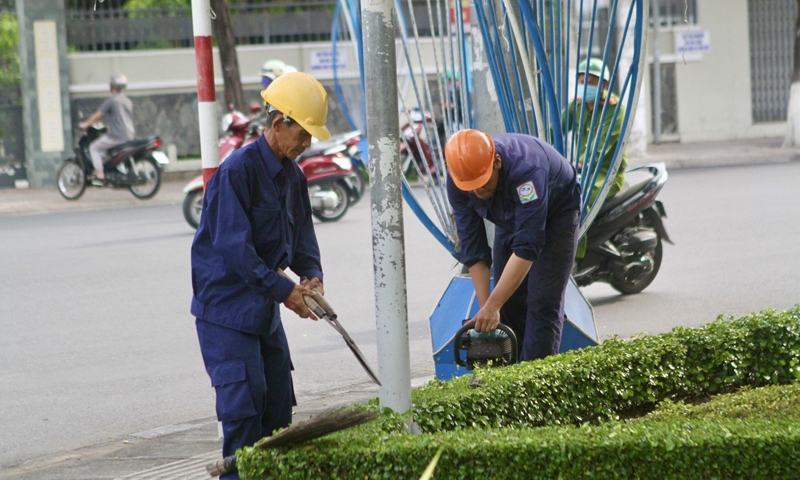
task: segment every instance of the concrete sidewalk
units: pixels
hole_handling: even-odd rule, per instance
[[[65,211],[93,210],[115,208],[141,207],[161,205],[181,205],[184,199],[183,187],[189,182],[182,175],[175,177],[165,177],[159,191],[152,199],[142,200],[135,198],[130,191],[122,189],[87,187],[86,191],[78,200],[70,201],[62,197],[56,188],[34,189],[24,189],[6,188],[0,189],[0,216],[11,215],[33,215]]]
[[[210,417],[182,424],[166,426],[117,438],[69,452],[63,452],[47,457],[33,460],[0,471],[0,479],[31,480],[98,480],[103,479],[148,480],[194,480],[209,479],[204,466],[221,458],[221,444],[216,418]],[[294,409],[293,423],[297,423],[330,408],[357,403],[364,403],[378,396],[377,385],[365,382],[348,387],[346,391],[330,392],[298,399],[299,406]],[[432,376],[412,379],[412,387],[417,388],[432,380]]]
[[[55,188],[37,190],[6,188],[0,189],[0,215],[20,215],[39,214],[58,211],[87,210],[159,205],[177,205],[183,202],[183,186],[193,177],[199,173],[200,160],[182,160],[170,165],[164,175],[164,182],[158,194],[150,200],[138,200],[125,190],[102,189],[90,187],[78,201],[68,201],[63,199]],[[669,143],[648,146],[647,154],[640,156],[630,156],[629,167],[664,162],[669,170],[679,168],[697,168],[799,162],[800,158],[800,148],[781,148],[782,138],[757,139],[683,144]]]
[[[721,142],[709,142],[682,144],[678,143],[665,143],[657,145],[649,145],[646,155],[629,158],[629,167],[665,162],[667,170],[681,168],[696,168],[785,163],[800,161],[800,148],[781,148],[783,138],[766,138],[764,139],[734,140]]]

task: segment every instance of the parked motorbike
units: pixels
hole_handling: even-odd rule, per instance
[[[105,178],[102,187],[127,188],[139,199],[150,199],[157,193],[161,185],[162,170],[169,162],[168,157],[162,152],[156,150],[162,143],[158,135],[140,139],[135,139],[113,147],[107,151],[107,159],[104,163]],[[76,200],[81,197],[90,182],[86,181],[95,173],[89,151],[90,144],[108,130],[96,124],[88,128],[78,140],[74,149],[75,155],[65,160],[57,174],[57,187],[62,196],[69,200]]]
[[[244,146],[257,140],[261,132],[262,126],[252,120],[261,113],[261,107],[258,103],[250,106],[251,117],[249,117],[234,109],[233,105],[229,105],[229,113],[223,116],[221,123],[222,130],[226,135],[220,140],[219,147],[219,154],[220,162],[224,161],[232,152]]]
[[[366,169],[357,153],[356,145],[360,138],[360,132],[353,131],[330,140],[313,144],[296,160],[307,179],[313,215],[320,221],[329,222],[338,220],[344,216],[350,206],[362,198],[366,182],[364,175]],[[183,206],[184,217],[193,228],[198,227],[202,211],[203,191],[202,175],[193,179],[183,190],[186,195]],[[235,148],[223,154],[222,149],[230,146],[231,142],[226,143],[227,138],[220,143],[220,158],[224,160]],[[255,140],[257,136],[252,140],[246,138],[238,148]],[[353,166],[360,165],[360,170]],[[230,122],[232,126],[237,122]]]
[[[436,176],[436,168],[431,147],[425,139],[424,128],[427,123],[427,132],[431,135],[436,135],[437,130],[430,113],[424,113],[418,109],[414,109],[409,112],[409,121],[401,127],[400,155],[402,172],[407,178],[411,173],[416,171],[412,162],[416,163],[419,172],[424,178],[429,173],[435,182]],[[426,170],[424,162],[428,165]]]
[[[340,153],[349,158],[356,176],[351,178],[354,187],[350,189],[351,193],[349,200],[350,207],[355,204],[362,198],[369,179],[368,170],[359,152],[358,145],[361,139],[361,133],[358,129],[343,134],[335,136],[326,141],[319,141],[314,143],[299,156],[296,160],[300,162],[310,158],[322,155],[332,156]]]
[[[620,192],[605,201],[597,217],[588,230],[587,250],[584,258],[577,261],[573,271],[573,278],[580,287],[596,282],[606,282],[619,292],[625,294],[639,293],[652,283],[659,271],[662,260],[662,242],[673,244],[667,233],[662,220],[666,215],[663,203],[655,199],[667,180],[668,176],[664,163],[631,169],[626,172],[626,184]]]
[[[351,204],[351,199],[359,200],[363,194],[365,182],[353,165],[353,161],[351,157],[343,153],[346,149],[346,143],[335,145],[322,151],[314,150],[305,152],[296,159],[308,181],[308,186],[313,216],[323,222],[337,221],[343,217]]]
[[[254,117],[248,117],[236,110],[230,105],[230,112],[223,117],[221,123],[222,130],[227,134],[219,141],[219,157],[221,162],[228,158],[234,151],[257,140],[260,134],[261,126],[252,121]],[[183,204],[183,213],[187,223],[194,228],[198,228],[202,210],[203,194],[203,176],[199,175],[191,180],[184,188],[185,197]],[[250,107],[251,115],[257,115],[261,110],[260,105],[255,104]]]

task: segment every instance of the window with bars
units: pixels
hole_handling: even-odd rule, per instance
[[[650,0],[650,25],[652,26],[657,10],[661,28],[685,25],[694,25],[698,23],[697,18],[697,0]]]
[[[751,97],[752,119],[754,123],[786,121],[793,61],[795,20],[798,14],[797,4],[796,0],[748,0],[751,78]]]

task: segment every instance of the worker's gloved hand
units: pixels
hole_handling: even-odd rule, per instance
[[[317,316],[307,307],[303,299],[303,295],[311,296],[313,293],[309,288],[303,285],[295,285],[295,286],[289,297],[283,302],[284,305],[302,318],[309,318],[313,320],[318,320]]]
[[[474,323],[474,329],[479,332],[491,332],[495,330],[500,322],[500,310],[489,306],[483,306],[469,323]]]
[[[300,284],[312,290],[315,289],[319,292],[320,295],[324,296],[324,288],[323,283],[318,279],[320,278],[315,277],[310,280],[304,277]]]

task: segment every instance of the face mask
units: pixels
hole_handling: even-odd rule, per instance
[[[590,103],[594,102],[597,96],[598,90],[598,86],[580,84],[579,82],[578,87],[578,94],[585,102]]]

